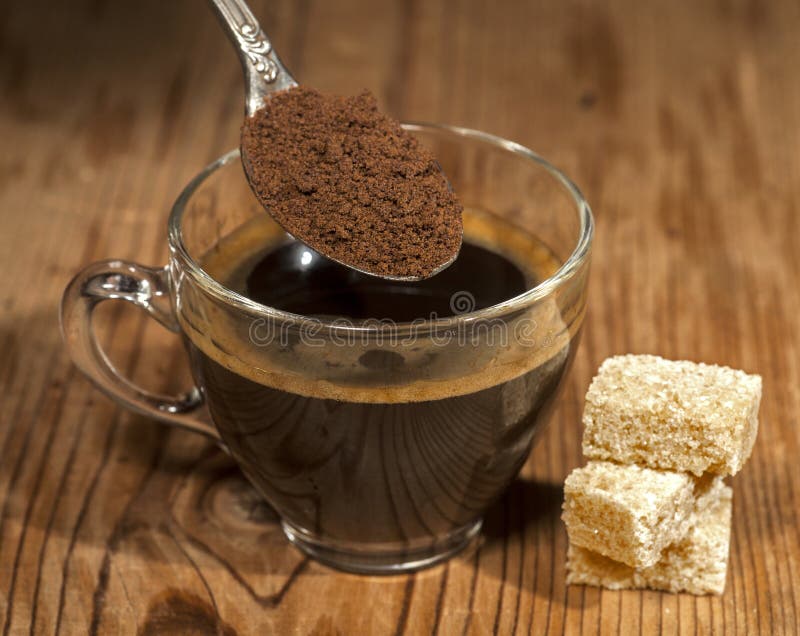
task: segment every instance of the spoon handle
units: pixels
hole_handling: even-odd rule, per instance
[[[228,36],[236,49],[244,71],[246,86],[246,112],[250,116],[263,106],[265,97],[271,93],[298,85],[297,82],[283,65],[246,2],[242,0],[209,0]]]

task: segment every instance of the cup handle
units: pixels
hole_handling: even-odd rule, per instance
[[[133,411],[156,420],[202,434],[224,447],[215,427],[197,416],[204,403],[202,394],[196,386],[182,396],[166,396],[149,392],[137,386],[118,372],[98,344],[92,322],[93,311],[102,302],[109,300],[124,300],[142,308],[169,330],[179,333],[180,329],[170,304],[167,268],[155,269],[118,259],[92,263],[76,275],[65,289],[61,302],[60,315],[62,335],[68,351],[76,366],[101,390],[112,398]]]

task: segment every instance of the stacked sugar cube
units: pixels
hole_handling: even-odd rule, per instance
[[[611,357],[602,364],[587,393],[584,415],[583,453],[590,459],[587,465],[572,472],[566,480],[563,516],[569,537],[567,582],[619,589],[647,588],[697,594],[722,593],[725,585],[731,526],[732,490],[722,479],[738,472],[750,456],[758,429],[758,411],[761,395],[761,377],[724,367],[668,360],[646,354]]]

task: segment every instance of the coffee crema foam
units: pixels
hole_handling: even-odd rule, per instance
[[[289,347],[276,342],[261,347],[253,342],[251,328],[258,315],[248,315],[184,284],[178,294],[178,319],[190,342],[219,365],[259,385],[308,397],[349,402],[380,403],[422,402],[469,394],[515,380],[538,368],[563,364],[583,320],[584,302],[575,302],[570,315],[563,315],[555,299],[551,296],[499,323],[507,330],[506,343],[489,343],[490,330],[484,332],[476,345],[458,343],[458,333],[448,345],[438,346],[423,334],[412,344],[385,344],[381,346],[357,338],[356,344],[334,344],[322,330],[315,338],[325,341],[322,346],[311,346],[290,335]],[[555,273],[561,264],[538,238],[487,212],[468,208],[464,213],[464,240],[491,250],[511,260],[524,274],[529,288]],[[264,254],[293,240],[266,214],[254,217],[218,243],[200,261],[205,272],[228,288],[245,296],[245,275]],[[390,360],[387,368],[364,363],[367,355]],[[392,356],[402,356],[401,368],[391,365]]]

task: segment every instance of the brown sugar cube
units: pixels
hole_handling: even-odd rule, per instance
[[[695,480],[688,474],[656,470],[635,465],[622,465],[600,461],[591,461],[585,467],[574,470],[567,478],[564,486],[565,498],[562,518],[565,522],[571,543],[591,550],[633,567],[650,567],[658,561],[664,548],[680,539],[688,529],[689,519],[694,503]]]
[[[690,529],[682,539],[665,549],[660,560],[650,568],[634,568],[582,547],[573,544],[569,545],[567,559],[567,583],[593,585],[615,590],[648,588],[656,590],[697,594],[722,594],[725,586],[731,529],[732,489],[724,484],[721,478],[717,478],[706,496],[699,499],[696,510],[692,512]]]
[[[587,393],[584,414],[583,454],[590,458],[642,464],[654,468],[700,474],[707,472],[722,475],[732,475],[738,472],[751,454],[758,427],[757,417],[762,389],[761,377],[725,367],[682,361],[671,361],[650,355],[626,355],[609,358],[602,364]]]

